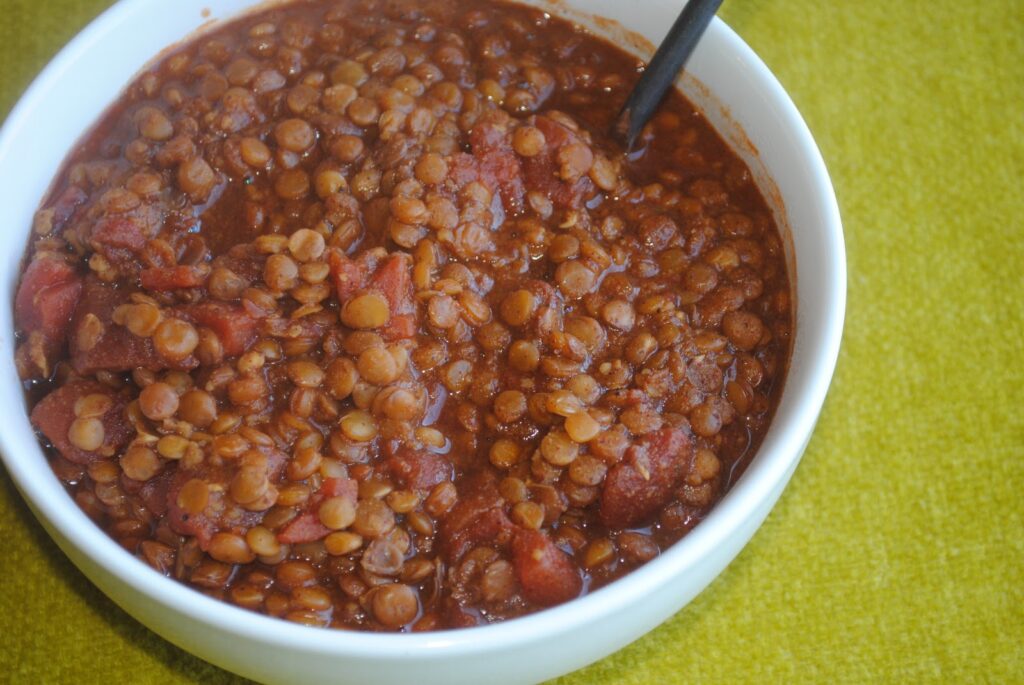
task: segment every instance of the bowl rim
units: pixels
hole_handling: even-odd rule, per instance
[[[792,419],[785,427],[782,443],[766,455],[764,443],[756,456],[757,478],[741,477],[699,525],[655,559],[601,589],[561,605],[499,623],[466,629],[403,634],[329,630],[304,626],[252,612],[206,596],[177,581],[161,575],[122,548],[86,516],[68,496],[64,502],[45,497],[26,460],[16,458],[8,431],[0,431],[0,455],[20,492],[41,521],[57,529],[69,545],[136,592],[144,594],[163,607],[214,628],[300,652],[410,661],[482,653],[516,644],[552,638],[572,628],[616,614],[696,564],[724,540],[735,534],[794,468],[820,414],[838,358],[846,307],[846,255],[839,209],[824,160],[808,128],[786,91],[754,51],[717,16],[707,31],[727,42],[738,60],[763,84],[767,96],[797,138],[801,160],[810,165],[815,186],[807,190],[824,203],[823,231],[832,259],[828,293],[829,314],[822,324],[822,345],[808,352],[809,381],[799,391]],[[120,0],[92,21],[51,60],[16,103],[0,130],[0,164],[7,156],[13,138],[29,129],[33,110],[79,55],[94,48],[107,33],[155,0]],[[18,416],[14,433],[29,427],[27,416]],[[783,392],[791,392],[791,368]],[[41,448],[32,458],[44,458]],[[3,303],[0,307],[9,310],[13,303]],[[228,21],[240,14],[224,17]]]

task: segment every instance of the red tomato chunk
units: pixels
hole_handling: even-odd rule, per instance
[[[754,456],[773,413],[785,376],[794,320],[784,250],[770,210],[742,162],[680,93],[670,93],[630,152],[606,135],[642,67],[634,57],[541,10],[489,0],[313,0],[268,8],[183,44],[145,70],[67,160],[36,215],[15,301],[16,360],[36,429],[58,476],[89,518],[155,571],[236,606],[298,623],[351,630],[412,632],[477,626],[545,610],[613,582],[652,559],[700,523]]]

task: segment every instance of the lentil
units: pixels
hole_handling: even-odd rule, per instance
[[[146,72],[98,127],[105,133],[76,149],[33,222],[31,251],[16,300],[18,368],[31,389],[32,419],[55,453],[54,468],[80,506],[124,546],[161,572],[243,607],[305,624],[373,630],[438,629],[513,617],[603,586],[654,557],[703,517],[746,466],[764,434],[782,384],[793,322],[785,261],[771,213],[740,162],[678,92],[669,94],[640,151],[628,156],[604,135],[638,73],[636,59],[535,9],[475,0],[417,2],[415,22],[403,10],[409,4],[314,0],[243,18],[185,46]]]
[[[567,417],[565,421],[565,428],[566,432],[573,441],[580,443],[584,443],[588,442],[596,437],[600,431],[600,424],[590,416],[589,412],[581,411]]]
[[[162,465],[158,456],[151,450],[142,446],[136,446],[129,449],[120,460],[120,466],[125,475],[136,481],[147,481],[158,473],[161,469]]]
[[[197,348],[199,341],[198,333],[192,325],[178,319],[168,319],[161,323],[156,330],[153,337],[153,344],[157,352],[168,360],[181,361],[190,355]]]
[[[93,452],[99,449],[105,438],[104,425],[98,418],[77,418],[71,424],[68,430],[67,439],[75,448],[87,452]]]
[[[372,601],[372,609],[374,617],[386,627],[393,629],[401,628],[415,619],[419,609],[419,604],[417,595],[413,589],[407,585],[397,583],[383,586],[375,591]]]
[[[179,397],[172,387],[165,383],[156,382],[144,387],[139,396],[139,405],[142,413],[152,420],[168,419],[176,413],[179,407]]]
[[[346,302],[341,311],[341,320],[345,325],[358,329],[372,329],[381,327],[390,320],[390,310],[388,302],[382,295],[370,293],[356,297]]]

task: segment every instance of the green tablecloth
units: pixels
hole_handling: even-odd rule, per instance
[[[765,60],[791,94],[822,147],[841,205],[849,256],[849,307],[842,353],[828,402],[802,464],[767,522],[739,557],[700,597],[664,625],[618,654],[559,681],[562,685],[707,682],[1024,681],[1024,219],[1024,5],[1018,0],[971,2],[952,0],[820,2],[812,0],[728,0],[721,14]],[[19,683],[67,682],[214,683],[240,680],[173,647],[131,619],[84,579],[48,538],[4,475],[0,479],[0,672]],[[0,115],[4,114],[47,59],[110,0],[4,0],[0,17]]]

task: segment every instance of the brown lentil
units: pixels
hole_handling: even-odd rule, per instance
[[[767,428],[784,379],[794,314],[781,239],[748,171],[679,93],[669,93],[640,150],[628,156],[604,135],[638,73],[636,59],[538,10],[481,0],[420,2],[412,20],[405,3],[313,0],[248,16],[182,46],[142,75],[71,158],[33,221],[30,254],[16,302],[17,367],[27,383],[35,424],[57,455],[53,467],[83,509],[119,542],[160,572],[248,609],[310,625],[373,630],[425,630],[509,618],[542,608],[535,591],[564,600],[606,584],[653,558],[701,519],[748,464]]]
[[[153,420],[168,419],[176,413],[179,407],[179,397],[172,387],[166,383],[156,382],[144,387],[139,396],[139,406],[143,414]]]
[[[153,344],[157,352],[168,360],[181,361],[190,355],[196,348],[199,342],[198,334],[192,325],[178,319],[167,319],[157,327],[153,337]]]
[[[533,157],[537,155],[544,149],[546,142],[544,134],[538,128],[531,126],[524,126],[516,129],[512,142],[513,147],[518,154],[524,157]]]
[[[346,302],[341,311],[341,319],[344,324],[352,328],[361,329],[372,329],[381,327],[390,320],[390,311],[388,301],[381,295],[372,293],[358,296]]]
[[[393,629],[400,628],[414,620],[419,610],[419,605],[416,592],[407,585],[397,583],[381,586],[374,592],[372,602],[373,617],[386,627]]]
[[[158,456],[149,448],[142,446],[134,446],[128,450],[120,460],[120,465],[125,475],[136,481],[146,481],[153,477],[161,470],[162,464]]]
[[[103,422],[96,418],[77,418],[71,424],[68,430],[67,439],[75,448],[87,452],[93,452],[99,449],[104,442],[105,434]]]
[[[587,411],[580,411],[567,417],[565,421],[565,431],[572,440],[579,443],[584,443],[588,442],[596,437],[600,431],[600,425]]]
[[[356,520],[356,504],[354,500],[346,497],[332,497],[327,499],[319,506],[318,515],[321,522],[325,526],[333,530],[340,530],[349,527]]]

